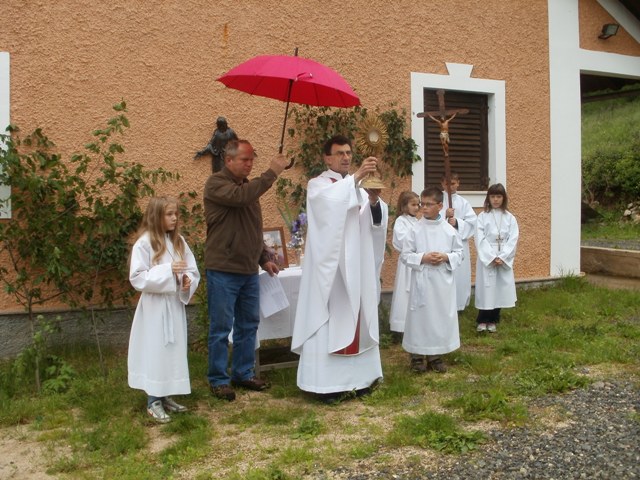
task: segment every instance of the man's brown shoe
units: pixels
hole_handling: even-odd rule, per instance
[[[246,380],[231,380],[232,385],[243,388],[256,391],[261,391],[266,389],[271,386],[265,381],[257,377],[253,377]]]
[[[214,386],[210,385],[210,390],[213,395],[218,398],[223,400],[232,401],[236,398],[235,392],[232,387],[228,384],[221,384],[223,385]]]

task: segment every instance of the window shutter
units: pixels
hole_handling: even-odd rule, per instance
[[[487,96],[482,94],[446,90],[444,98],[446,110],[469,109],[468,114],[459,114],[448,124],[450,140],[449,147],[449,157],[452,172],[457,172],[460,178],[460,191],[486,190],[489,184],[488,171],[488,147]],[[426,116],[424,122],[425,150],[424,154],[425,164],[424,186],[440,186],[440,180],[444,172],[444,154],[440,140],[440,128],[438,124]],[[424,89],[424,112],[437,112],[439,108],[436,90]],[[432,114],[436,119],[439,115]]]

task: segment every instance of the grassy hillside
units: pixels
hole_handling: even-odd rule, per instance
[[[584,104],[582,114],[582,155],[583,199],[590,203],[597,201],[602,205],[615,206],[640,199],[640,96],[624,98]]]
[[[640,129],[640,96],[589,103],[584,104],[582,110],[582,159],[592,157],[599,151],[625,152],[633,148],[634,140],[637,142]]]

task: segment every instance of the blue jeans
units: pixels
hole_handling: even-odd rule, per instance
[[[229,384],[231,379],[241,381],[254,377],[256,338],[259,321],[259,289],[258,274],[239,274],[222,272],[206,269],[207,284],[208,312],[210,325],[208,339],[208,378],[210,385],[215,386]],[[227,373],[228,357],[228,337],[233,328],[233,334],[232,339],[233,343],[231,369],[231,376]]]

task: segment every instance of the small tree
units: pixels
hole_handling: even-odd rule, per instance
[[[72,155],[66,163],[60,154],[53,152],[55,146],[40,129],[22,138],[17,127],[9,127],[10,136],[4,136],[5,149],[0,154],[0,182],[11,185],[11,197],[2,201],[11,205],[12,219],[0,224],[0,251],[3,255],[0,278],[6,290],[27,312],[32,338],[36,336],[37,323],[33,308],[57,299],[74,307],[89,307],[95,323],[94,306],[112,306],[116,296],[126,303],[130,290],[124,287],[127,276],[128,239],[141,220],[140,199],[154,193],[153,184],[176,177],[163,169],[149,170],[136,163],[117,161],[116,156],[124,152],[123,146],[111,140],[114,133],[122,134],[129,124],[125,114],[127,105],[123,102],[114,106],[117,115],[108,121],[106,128],[94,131],[95,141],[85,146],[88,153]],[[35,354],[35,384],[40,391],[41,354]]]

